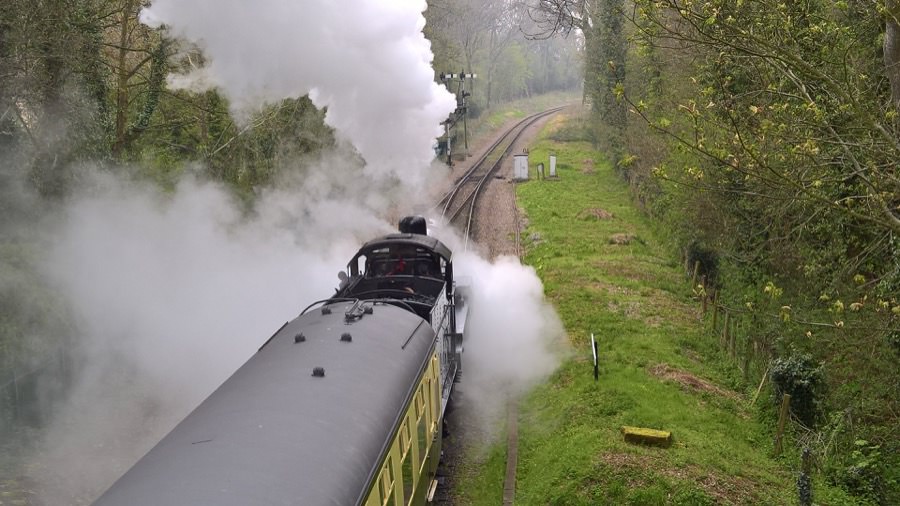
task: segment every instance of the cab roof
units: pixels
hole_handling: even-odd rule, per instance
[[[394,233],[371,240],[364,244],[357,255],[380,248],[398,245],[410,245],[423,248],[429,250],[442,257],[445,261],[450,262],[452,254],[451,250],[438,240],[430,236],[408,233]]]

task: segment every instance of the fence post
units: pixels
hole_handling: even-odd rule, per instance
[[[736,336],[739,326],[736,319],[732,321],[733,329],[732,327],[730,334],[730,339],[728,343],[728,350],[732,360],[735,360],[736,356]]]
[[[746,385],[749,380],[749,368],[751,360],[752,346],[752,340],[748,334],[744,348],[743,367],[743,384]]]
[[[712,324],[712,330],[714,334],[716,332],[717,324],[718,304],[717,306],[718,291],[714,291],[712,302],[713,307]]]
[[[696,260],[694,264],[693,269],[691,287],[693,290],[696,286],[696,283],[700,264],[700,260]]]
[[[760,383],[751,401],[750,406],[754,405],[768,377],[769,371],[769,367],[767,367],[763,374],[762,379],[761,377]]]
[[[782,442],[786,421],[789,414],[789,406],[791,397],[790,394],[785,393],[783,395],[779,415],[778,427],[776,435],[774,453],[777,458],[782,452]]]
[[[723,348],[727,351],[727,348],[729,340],[729,333],[731,318],[731,314],[726,311],[725,314],[725,320],[722,333],[721,344]]]
[[[809,447],[804,447],[802,454],[801,472],[797,481],[798,493],[800,506],[812,506],[812,482],[810,477],[811,467],[811,452]]]
[[[708,295],[706,289],[706,277],[704,274],[701,278],[702,292],[701,291],[702,312],[702,316],[706,315],[708,307]]]

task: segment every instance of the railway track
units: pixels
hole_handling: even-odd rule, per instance
[[[457,225],[464,232],[467,249],[479,195],[490,179],[497,171],[511,150],[514,144],[527,128],[542,118],[560,111],[564,107],[557,107],[525,117],[510,129],[487,149],[483,155],[477,160],[468,171],[459,178],[451,189],[442,196],[433,210],[440,210],[441,218],[443,223]]]
[[[472,233],[472,226],[476,219],[475,212],[481,192],[499,169],[517,141],[529,126],[545,117],[558,112],[565,107],[556,107],[524,118],[509,129],[478,158],[469,170],[465,172],[441,198],[433,208],[430,214],[434,215],[440,212],[443,224],[453,224],[465,233],[466,249]],[[518,406],[515,400],[509,399],[507,407],[507,455],[506,470],[503,487],[503,506],[512,506],[515,502],[516,477],[518,444],[518,432],[517,428]],[[453,504],[453,498],[443,477],[434,503],[439,504]],[[515,213],[515,255],[521,259],[524,253],[521,244],[519,216]],[[445,440],[445,450],[451,455],[459,453],[459,448],[451,449]],[[513,191],[509,205],[516,209],[515,195]],[[439,473],[445,476],[453,473],[443,468]],[[459,446],[461,441],[449,442],[449,445]],[[446,460],[441,466],[447,466]]]

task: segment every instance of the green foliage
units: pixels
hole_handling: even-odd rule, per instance
[[[685,2],[637,1],[629,29],[628,71],[622,95],[642,124],[628,124],[626,150],[635,158],[624,174],[646,209],[668,226],[678,244],[699,243],[719,254],[719,301],[739,316],[742,335],[758,346],[761,361],[779,357],[775,366],[785,374],[783,389],[818,390],[798,415],[808,424],[852,411],[854,424],[826,448],[827,461],[843,468],[854,447],[843,439],[863,439],[896,451],[900,376],[896,368],[899,318],[893,313],[900,287],[900,206],[896,162],[900,155],[900,123],[889,85],[898,74],[885,66],[885,5],[861,2]],[[884,486],[895,494],[886,503],[897,502],[897,484]],[[818,364],[827,364],[828,375],[817,376]],[[878,472],[887,477],[889,465]],[[596,70],[587,80],[600,78]]]
[[[718,255],[715,250],[699,243],[698,241],[692,241],[686,248],[687,267],[693,272],[694,266],[697,265],[697,275],[705,278],[708,286],[716,286],[718,279]]]
[[[589,126],[586,121],[573,119],[567,122],[548,134],[548,139],[560,143],[575,143],[588,142],[591,140]]]
[[[539,271],[548,299],[554,302],[569,334],[575,355],[520,404],[519,453],[516,499],[518,504],[631,505],[662,504],[705,505],[718,504],[789,504],[795,498],[795,475],[768,457],[769,441],[765,424],[746,412],[747,399],[733,399],[711,392],[696,391],[653,373],[660,363],[721,386],[729,383],[728,371],[716,363],[716,341],[696,327],[696,308],[680,263],[659,237],[660,231],[631,204],[625,184],[590,143],[559,143],[549,136],[529,150],[534,159],[545,159],[549,151],[557,154],[561,168],[559,182],[532,181],[517,186],[519,201],[529,216],[529,227],[524,236],[540,235],[540,241],[527,246],[526,261]],[[667,450],[624,444],[620,425],[637,425],[672,430],[676,443]],[[496,475],[493,486],[465,487],[463,504],[495,504],[497,498],[479,500],[480,491],[501,489],[502,474],[496,472],[506,452],[491,450],[484,474]],[[587,344],[591,333],[600,340],[601,381],[593,381]],[[628,245],[609,244],[608,236],[624,230],[643,238]],[[577,219],[581,211],[598,208],[611,212],[615,218],[606,220]],[[836,496],[853,505],[839,489],[823,484],[816,486],[832,505]]]
[[[626,72],[626,43],[623,29],[624,19],[623,8],[625,3],[621,0],[601,0],[591,3],[593,9],[592,16],[596,21],[585,34],[587,55],[586,66],[585,92],[591,101],[595,118],[596,138],[597,146],[607,155],[614,166],[618,166],[624,156],[623,148],[626,125],[626,104],[621,98]]]
[[[775,359],[772,364],[770,376],[774,390],[774,402],[779,405],[783,394],[790,394],[790,412],[808,427],[814,427],[821,413],[821,405],[824,392],[824,376],[823,365],[815,363],[809,354],[796,353],[784,358],[780,357]]]
[[[0,371],[8,372],[13,369],[26,368],[52,354],[69,341],[72,330],[71,317],[63,303],[38,273],[34,265],[37,260],[37,245],[29,244],[0,242],[0,314],[4,315],[0,321]],[[7,376],[1,375],[0,380],[5,382]]]
[[[900,356],[900,330],[895,330],[890,332],[886,335],[886,339],[888,343],[897,355]]]
[[[871,444],[868,440],[854,440],[854,449],[841,465],[831,470],[831,478],[834,482],[857,496],[867,499],[877,504],[888,504],[886,494],[885,460],[882,454],[880,445]],[[898,483],[891,484],[896,487]]]
[[[495,100],[501,103],[525,96],[528,91],[528,85],[532,75],[524,44],[512,44],[504,51],[504,56],[496,65],[496,76],[503,76],[492,85],[491,100]]]
[[[476,117],[483,111],[504,103],[546,93],[572,90],[578,88],[582,82],[581,65],[582,54],[578,38],[554,38],[540,36],[541,31],[527,14],[521,2],[483,2],[479,0],[431,0],[425,13],[427,22],[424,30],[434,53],[434,66],[436,73],[465,71],[478,73],[473,85],[473,94],[469,100],[470,112]]]

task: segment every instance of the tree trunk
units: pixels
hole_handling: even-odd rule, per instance
[[[884,44],[884,56],[885,72],[891,87],[891,99],[893,104],[896,108],[900,108],[900,3],[896,0],[886,0],[885,4],[886,16],[886,20]]]
[[[121,17],[120,35],[117,62],[116,120],[115,127],[115,138],[113,148],[113,154],[118,157],[124,147],[127,127],[127,112],[129,99],[128,90],[129,71],[127,63],[129,37],[131,20],[134,9],[134,0],[125,0],[122,10]]]

